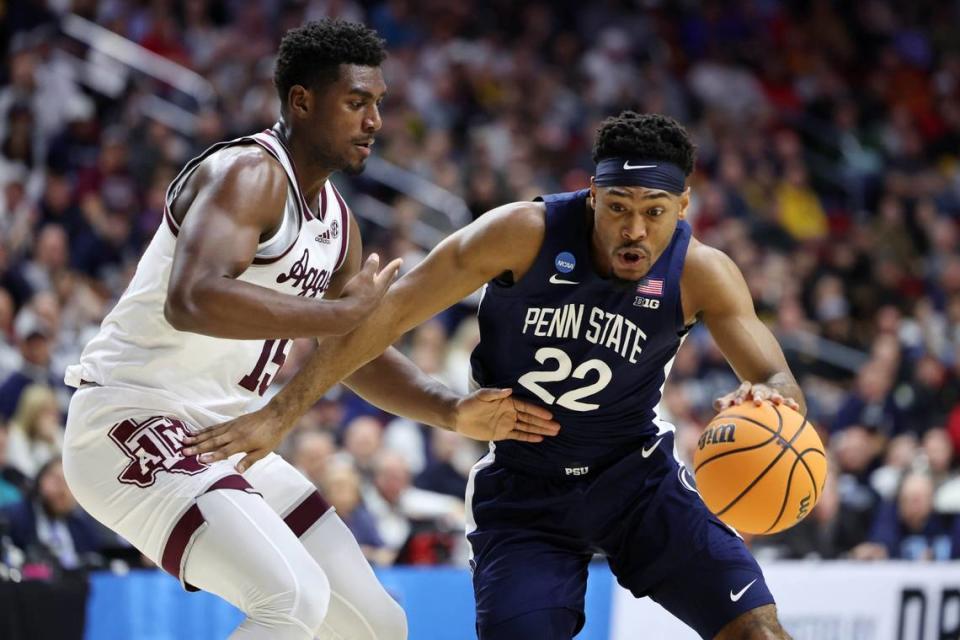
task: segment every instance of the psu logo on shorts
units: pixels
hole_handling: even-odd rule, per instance
[[[170,417],[156,416],[139,421],[130,419],[114,425],[108,433],[111,438],[132,462],[118,475],[118,480],[123,483],[147,487],[154,484],[158,472],[164,471],[189,475],[195,475],[206,469],[209,465],[200,462],[196,456],[186,457],[180,453],[183,447],[183,441],[189,434],[188,427],[181,421]]]

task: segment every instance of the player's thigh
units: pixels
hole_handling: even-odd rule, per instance
[[[298,537],[305,549],[324,570],[330,582],[332,594],[326,625],[342,637],[360,640],[401,640],[406,637],[406,619],[403,611],[380,584],[352,534],[310,481],[280,456],[270,454],[251,467],[244,476]]]
[[[498,465],[478,465],[471,473],[467,491],[468,521],[474,525],[467,536],[471,549],[478,632],[482,635],[498,623],[533,611],[557,608],[570,610],[576,615],[578,630],[582,625],[588,565],[591,556],[582,542],[553,531],[541,531],[536,523],[548,523],[561,516],[554,511],[566,503],[555,496],[548,500],[544,489],[532,479],[519,476]]]
[[[80,505],[95,518],[121,535],[155,562],[162,565],[162,556],[177,524],[194,503],[195,498],[219,483],[247,485],[228,462],[209,464],[200,463],[195,456],[186,457],[181,454],[183,436],[197,427],[173,413],[163,413],[155,409],[139,409],[109,405],[108,400],[122,401],[122,397],[95,389],[78,391],[71,402],[63,450],[64,473],[69,487]]]
[[[638,597],[648,596],[696,631],[704,638],[712,638],[726,625],[748,611],[775,603],[760,568],[740,537],[709,512],[678,465],[676,471],[664,476],[656,498],[643,513],[625,520],[620,551],[609,558],[611,568],[621,584]]]

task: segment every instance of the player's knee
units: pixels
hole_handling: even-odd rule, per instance
[[[297,609],[297,617],[309,628],[315,631],[319,629],[326,617],[330,602],[331,590],[327,576],[321,568],[317,567],[302,578],[300,600]]]
[[[408,636],[407,618],[404,611],[393,599],[388,597],[382,606],[378,607],[377,614],[371,622],[376,640],[406,640]]]
[[[294,571],[285,571],[283,575],[274,576],[274,584],[248,603],[246,612],[251,618],[268,625],[294,625],[315,633],[321,626],[327,614],[331,595],[331,590],[327,576],[318,565],[297,567]]]

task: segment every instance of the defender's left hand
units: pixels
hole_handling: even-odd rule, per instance
[[[765,401],[769,401],[776,405],[784,404],[797,411],[801,410],[799,404],[792,398],[786,397],[771,387],[761,384],[754,384],[745,380],[738,389],[715,400],[714,405],[715,410],[721,411],[731,406],[738,405],[744,402],[752,400],[755,405],[759,406]]]
[[[556,436],[561,426],[553,420],[550,412],[536,405],[511,397],[512,389],[480,389],[460,399],[457,403],[456,416],[454,428],[457,433],[476,440],[491,441],[510,439],[528,442],[540,442],[547,436]]]

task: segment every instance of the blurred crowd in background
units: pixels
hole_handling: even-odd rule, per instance
[[[278,104],[272,82],[272,55],[285,29],[322,16],[362,21],[380,31],[391,53],[383,68],[389,86],[377,155],[463,198],[475,218],[498,204],[588,185],[593,134],[600,120],[625,108],[669,114],[687,126],[699,150],[689,217],[699,239],[728,253],[744,272],[759,313],[781,340],[827,447],[831,472],[819,504],[805,521],[782,535],[750,541],[760,558],[946,559],[960,554],[960,268],[960,5],[930,0],[841,2],[760,0],[684,2],[595,0],[591,2],[268,0],[52,0],[2,3],[0,85],[0,514],[3,555],[45,553],[65,569],[121,546],[76,509],[57,462],[69,392],[61,378],[119,296],[161,218],[165,188],[186,161],[216,141],[264,129],[277,119]],[[281,451],[325,492],[375,564],[466,562],[462,538],[466,474],[485,446],[385,414],[338,387],[305,416]],[[194,107],[196,128],[186,136],[144,114],[148,96],[165,88],[132,73],[118,96],[100,95],[79,81],[74,61],[85,53],[58,28],[65,13],[73,12],[206,77],[216,89],[215,103]],[[676,358],[661,408],[678,429],[679,454],[688,460],[716,399],[738,383],[705,330],[697,327]],[[470,305],[465,303],[411,333],[400,346],[424,369],[458,390],[466,389],[469,355],[479,336]],[[336,179],[352,194],[367,193],[392,206],[390,226],[361,221],[367,250],[404,257],[407,270],[426,254],[411,230],[428,213],[418,201],[362,176]],[[274,388],[292,375],[312,347],[299,340]]]

